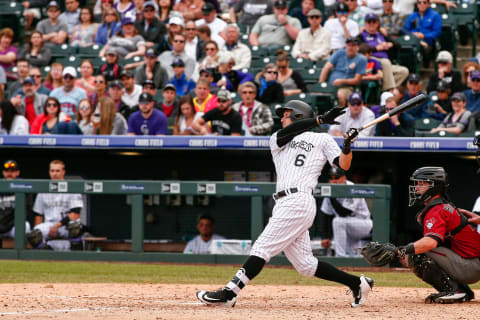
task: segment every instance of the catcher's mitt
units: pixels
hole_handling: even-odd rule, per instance
[[[68,238],[70,239],[80,237],[83,233],[83,227],[81,223],[77,221],[71,221],[67,224],[66,228],[68,231]]]
[[[383,266],[392,263],[395,259],[397,257],[398,249],[395,245],[391,244],[392,243],[381,244],[377,242],[371,242],[365,246],[361,249],[361,253],[368,262],[373,266]]]

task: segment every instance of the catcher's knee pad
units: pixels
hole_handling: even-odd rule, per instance
[[[36,229],[33,229],[32,231],[27,234],[27,240],[31,245],[33,248],[37,248],[43,241],[43,236],[40,230]]]
[[[414,274],[427,283],[431,285],[440,292],[454,292],[458,290],[460,284],[455,280],[450,277],[435,261],[428,257],[424,254],[419,254],[417,255],[409,255],[408,263]]]

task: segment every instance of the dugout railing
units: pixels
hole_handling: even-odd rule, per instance
[[[234,255],[196,255],[177,253],[144,252],[144,228],[145,224],[143,195],[197,195],[246,197],[250,198],[250,231],[251,241],[255,240],[264,228],[263,209],[263,197],[272,195],[275,190],[275,184],[267,182],[254,182],[182,181],[131,181],[67,180],[60,181],[44,180],[0,180],[0,193],[14,193],[16,197],[15,216],[15,227],[16,231],[13,249],[0,249],[0,259],[53,260],[108,261],[164,262],[189,263],[241,263],[246,257]],[[26,195],[40,193],[62,193],[101,194],[127,195],[131,196],[131,251],[114,252],[110,251],[71,251],[67,252],[27,249],[25,236],[26,204]],[[341,185],[319,184],[314,192],[316,197],[338,197],[355,198],[360,197],[372,200],[372,210],[373,228],[372,239],[381,242],[389,242],[390,234],[390,209],[391,187],[387,185],[366,184],[348,185]],[[320,257],[320,259],[332,260],[335,265],[356,266],[365,266],[363,259],[347,258]],[[288,264],[285,258],[281,256],[272,259],[271,264]]]

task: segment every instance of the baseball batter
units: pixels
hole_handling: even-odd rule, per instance
[[[79,221],[81,208],[83,207],[83,200],[81,194],[57,193],[39,193],[35,200],[33,210],[36,215],[34,222],[34,228],[31,232],[27,234],[27,238],[33,248],[44,248],[46,239],[61,238],[68,238],[69,232],[66,226],[72,221]],[[65,164],[59,160],[55,160],[50,163],[49,172],[51,180],[64,180],[65,172]]]
[[[330,135],[323,133],[314,133],[308,131],[317,125],[335,123],[334,118],[345,112],[338,108],[334,108],[324,114],[314,118],[313,111],[309,105],[299,100],[291,100],[283,107],[276,110],[281,119],[283,129],[273,134],[270,139],[270,148],[277,175],[276,192],[273,196],[276,201],[271,217],[266,227],[253,246],[248,259],[225,288],[215,291],[198,291],[196,295],[199,300],[207,304],[233,307],[241,290],[262,270],[266,262],[282,251],[301,275],[312,276],[344,284],[350,288],[354,297],[352,307],[357,307],[364,303],[373,284],[372,280],[362,275],[358,277],[344,272],[327,263],[319,261],[313,256],[310,242],[309,229],[313,222],[316,214],[316,205],[313,192],[324,165],[327,161],[346,170],[350,167],[352,156],[350,145],[359,133],[356,129],[351,129],[346,134],[342,151]]]

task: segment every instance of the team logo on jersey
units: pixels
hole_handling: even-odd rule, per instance
[[[435,220],[436,219],[432,218],[430,219],[426,221],[425,220],[425,224],[427,228],[428,229],[430,230],[434,225],[435,221]]]
[[[290,147],[295,149],[298,148],[303,150],[307,152],[310,152],[314,147],[315,146],[311,143],[303,140],[298,141],[292,140],[289,145]]]

